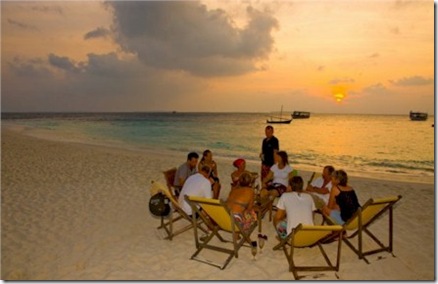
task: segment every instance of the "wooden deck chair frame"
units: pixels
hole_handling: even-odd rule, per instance
[[[392,256],[396,257],[393,253],[393,206],[403,197],[400,195],[398,196],[392,196],[384,198],[374,199],[372,198],[367,201],[343,226],[346,231],[355,231],[347,237],[343,238],[344,242],[358,255],[359,259],[363,259],[368,265],[369,263],[365,256],[385,251],[389,252]],[[388,241],[388,245],[384,245],[369,229],[370,225],[388,211],[388,228],[389,232]],[[364,234],[368,235],[380,248],[372,250],[364,251],[363,246],[363,238]],[[352,241],[348,240],[357,236],[357,246],[354,246]],[[333,221],[325,216],[325,219],[330,223],[334,224]]]
[[[160,183],[152,180],[152,184],[153,190],[157,192],[162,192],[171,202],[171,211],[168,217],[164,216],[160,217],[160,226],[157,227],[157,229],[162,229],[166,232],[166,236],[164,239],[172,240],[176,236],[180,234],[189,230],[194,227],[198,228],[204,232],[209,232],[204,223],[203,225],[202,220],[198,220],[195,225],[192,220],[183,210],[180,206],[176,198],[167,187]],[[177,230],[174,229],[174,224],[179,221],[186,221],[187,225]]]
[[[221,200],[184,195],[184,199],[191,205],[193,212],[197,212],[200,217],[212,229],[204,240],[200,241],[198,237],[198,232],[195,226],[194,235],[196,250],[191,259],[217,267],[224,270],[233,257],[238,257],[238,252],[245,242],[251,243],[250,236],[257,226],[257,222],[254,222],[248,230],[244,231],[239,223],[235,222],[234,218],[228,208],[225,202]],[[199,253],[204,249],[208,249],[224,253],[228,255],[224,263],[216,263],[212,261],[198,257]],[[227,243],[231,242],[226,240],[220,235],[219,231],[224,231],[232,234],[232,239],[233,249],[216,245],[208,244],[215,236],[222,242]],[[192,220],[194,224],[197,220],[195,214],[192,214]],[[239,240],[237,240],[235,233],[238,233],[243,237]]]
[[[174,186],[174,181],[177,170],[177,168],[175,167],[168,170],[164,171],[163,170],[164,179],[165,177],[166,184],[171,193],[176,197],[179,195],[181,188]]]
[[[289,269],[293,274],[295,279],[298,280],[305,276],[298,276],[298,271],[339,271],[342,241],[341,235],[343,231],[343,227],[339,225],[306,225],[300,224],[294,228],[290,234],[285,238],[281,239],[280,243],[272,249],[277,250],[282,249],[288,261]],[[313,247],[317,245],[327,265],[315,266],[299,266],[295,265],[294,256],[294,252],[296,248]],[[337,238],[337,245],[336,262],[334,265],[331,261],[323,247],[322,243],[328,239],[334,239]],[[289,253],[288,251],[288,247],[290,247]]]

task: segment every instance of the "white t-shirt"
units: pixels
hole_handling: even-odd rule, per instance
[[[184,198],[184,195],[193,196],[203,197],[208,198],[212,198],[212,190],[210,181],[201,174],[197,172],[196,174],[189,176],[185,182],[183,186],[179,196],[178,201],[181,207],[188,215],[192,215],[192,209],[189,205]]]
[[[298,194],[297,192],[284,192],[280,198],[277,204],[277,208],[286,211],[287,221],[287,233],[290,234],[293,228],[294,228],[300,223],[308,225],[314,225],[313,218],[313,211],[316,210],[312,197],[307,193],[302,193]]]
[[[317,192],[311,192],[311,194],[313,194],[319,197],[323,200],[326,205],[328,205],[330,193],[332,187],[332,183],[331,181],[325,186],[329,191],[329,193],[325,194],[315,193]],[[311,186],[321,188],[324,182],[324,178],[320,177],[311,182]]]
[[[285,185],[287,188],[288,184],[288,179],[289,173],[291,173],[293,169],[289,166],[291,165],[287,165],[282,169],[280,169],[278,168],[278,164],[274,164],[270,169],[273,173],[273,183],[279,183]]]

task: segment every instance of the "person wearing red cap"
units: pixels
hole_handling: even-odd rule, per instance
[[[238,184],[239,178],[241,175],[245,170],[246,166],[246,162],[244,159],[240,158],[238,159],[237,159],[233,162],[233,166],[237,168],[231,175],[232,184],[231,182],[232,187],[236,186]]]

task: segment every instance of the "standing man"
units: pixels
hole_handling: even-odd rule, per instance
[[[274,154],[279,151],[279,142],[277,138],[273,135],[274,131],[274,129],[271,125],[267,125],[269,126],[266,126],[265,131],[266,138],[263,139],[262,146],[262,153],[260,153],[260,158],[262,162],[261,167],[261,180],[263,181],[264,179],[268,174],[272,165],[274,164]]]
[[[179,192],[183,186],[187,178],[192,175],[197,173],[197,166],[199,155],[195,152],[190,152],[187,157],[187,161],[178,167],[177,172],[176,171],[174,182],[173,181],[174,186],[178,191]]]

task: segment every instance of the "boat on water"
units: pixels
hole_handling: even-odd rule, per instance
[[[293,119],[287,119],[282,117],[282,114],[283,106],[281,107],[280,116],[278,117],[271,117],[270,119],[266,120],[266,123],[274,124],[290,124],[292,120]]]
[[[310,118],[310,112],[298,111],[294,111],[292,115],[292,118],[295,119],[306,119]]]
[[[413,121],[423,121],[427,120],[428,116],[428,113],[418,112],[416,112],[410,111],[410,119]]]

